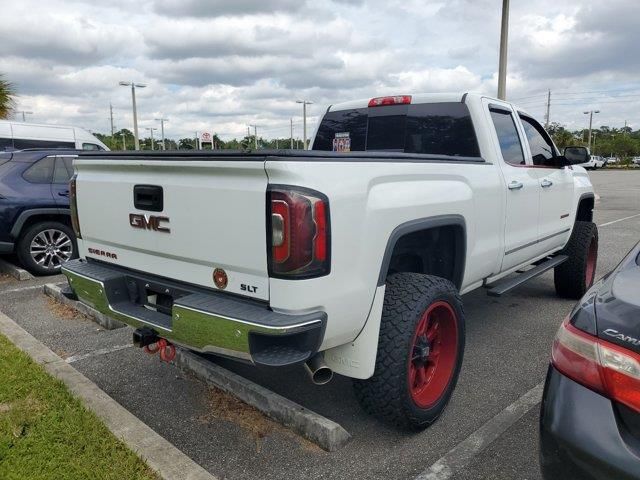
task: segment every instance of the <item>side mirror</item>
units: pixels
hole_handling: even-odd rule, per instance
[[[568,164],[575,165],[585,163],[590,160],[590,153],[586,147],[575,146],[571,146],[564,149],[564,156]]]

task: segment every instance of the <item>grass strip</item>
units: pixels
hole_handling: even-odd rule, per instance
[[[158,479],[157,475],[121,441],[117,439],[97,417],[83,406],[79,400],[72,396],[63,383],[47,374],[43,368],[18,349],[5,337],[0,334],[0,480],[46,480],[123,479],[134,480]]]

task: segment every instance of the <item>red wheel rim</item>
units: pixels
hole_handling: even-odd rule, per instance
[[[452,306],[444,301],[438,301],[429,306],[422,316],[414,333],[410,353],[408,372],[408,385],[412,400],[419,408],[429,408],[438,402],[446,390],[455,370],[458,352],[458,341],[457,316]]]
[[[594,237],[591,241],[587,255],[587,259],[585,271],[585,282],[587,288],[591,287],[594,281],[597,261],[597,243]]]

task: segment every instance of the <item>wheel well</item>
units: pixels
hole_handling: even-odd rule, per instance
[[[590,196],[581,199],[578,206],[576,217],[576,221],[584,221],[593,222],[593,211],[595,204],[594,197]]]
[[[14,237],[18,238],[29,228],[34,224],[49,221],[56,221],[64,224],[70,227],[72,226],[70,216],[62,214],[57,214],[54,213],[50,214],[36,214],[29,217],[27,219],[20,228],[19,232]]]
[[[444,225],[428,228],[407,233],[398,238],[393,247],[385,277],[391,274],[401,272],[412,272],[432,275],[448,279],[458,288],[460,288],[464,271],[465,251],[466,250],[464,229],[462,225]]]

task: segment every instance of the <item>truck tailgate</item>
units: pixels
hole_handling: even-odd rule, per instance
[[[82,158],[73,162],[77,172],[77,206],[82,239],[79,246],[81,255],[143,272],[216,289],[212,275],[216,268],[224,269],[228,276],[226,291],[268,301],[268,282],[265,208],[267,180],[262,157],[246,159],[193,161],[167,158],[162,160],[118,159],[91,160]],[[154,207],[138,204],[139,208],[134,207],[134,186],[152,186],[147,192],[161,192],[162,206],[157,208],[157,197],[153,202]],[[145,194],[144,188],[136,190]]]

